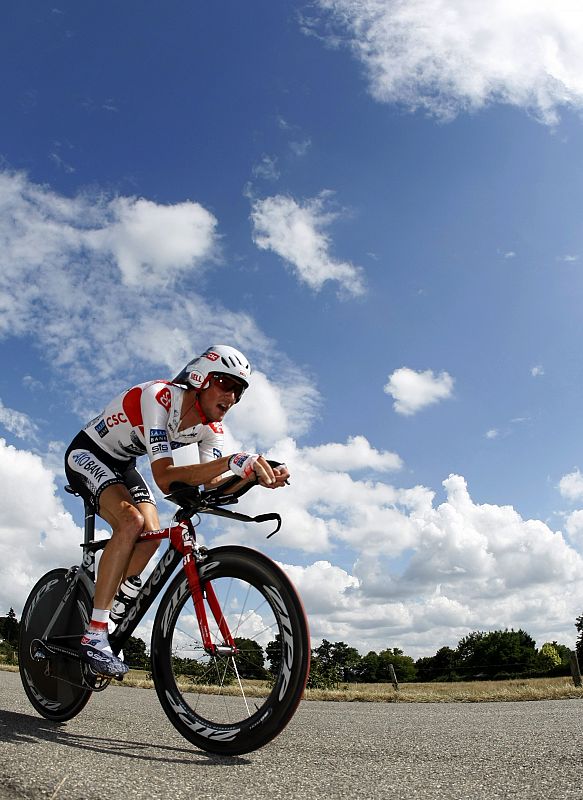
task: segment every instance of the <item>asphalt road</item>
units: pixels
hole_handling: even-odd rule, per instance
[[[383,704],[303,702],[291,724],[276,740],[261,750],[238,758],[216,758],[192,748],[165,719],[154,691],[114,686],[94,696],[78,717],[64,725],[49,723],[34,712],[22,691],[18,674],[0,671],[0,800],[27,798],[58,800],[147,800],[258,799],[386,798],[392,800],[491,800],[502,798],[533,800],[583,800],[583,704],[579,700],[485,704]]]

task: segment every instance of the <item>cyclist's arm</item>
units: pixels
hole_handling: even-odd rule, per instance
[[[229,470],[229,457],[225,456],[203,464],[175,465],[172,458],[160,458],[151,463],[152,475],[157,485],[163,493],[168,494],[170,490],[170,484],[174,482],[183,482],[194,486],[209,485],[223,474]]]
[[[154,479],[161,491],[166,494],[170,492],[170,484],[174,482],[183,482],[194,486],[203,485],[212,485],[213,480],[218,479],[221,475],[229,470],[229,461],[232,456],[225,456],[206,463],[178,466],[174,464],[172,458],[159,458],[151,463],[151,468]],[[264,457],[260,456],[254,464],[254,475],[250,479],[255,481],[255,474],[259,484],[275,488],[285,482],[285,478],[280,474],[276,474]],[[279,473],[279,468],[275,469]]]
[[[270,483],[256,475],[250,478],[241,478],[238,483],[234,483],[229,486],[229,493],[236,493],[242,486],[251,482],[258,483],[266,488],[275,489],[283,486],[289,483],[290,474],[286,465],[281,463],[276,466],[271,466],[272,482]],[[220,488],[224,483],[232,481],[232,474],[226,477],[217,479],[209,483],[209,488]],[[261,464],[270,464],[261,457]]]
[[[223,456],[224,444],[224,432],[222,423],[218,422],[204,426],[202,438],[198,443],[199,463],[202,464],[219,460]],[[205,483],[205,488],[209,489],[216,488],[233,476],[223,476],[222,472],[220,475]]]

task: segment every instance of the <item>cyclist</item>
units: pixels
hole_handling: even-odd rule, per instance
[[[223,418],[248,388],[251,369],[245,356],[233,347],[216,344],[191,361],[173,381],[156,380],[134,386],[112,400],[101,414],[89,422],[74,438],[65,455],[65,470],[69,483],[112,528],[112,535],[102,554],[97,577],[92,618],[81,642],[81,655],[97,673],[117,677],[128,671],[127,665],[111,651],[108,639],[108,622],[113,601],[122,581],[129,576],[139,576],[156,550],[159,542],[136,542],[141,531],[160,529],[155,499],[149,487],[136,468],[136,457],[148,454],[152,475],[160,490],[167,495],[171,483],[177,481],[194,485],[217,486],[227,470],[247,481],[252,480],[269,489],[284,486],[290,474],[284,464],[273,469],[260,454],[240,453],[223,456]],[[200,464],[174,465],[172,450],[193,443],[198,445]]]

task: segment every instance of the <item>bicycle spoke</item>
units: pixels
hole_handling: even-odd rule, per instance
[[[243,687],[238,669],[234,659],[232,659],[232,665],[234,670],[236,674],[237,681],[241,690],[242,695],[247,711],[248,716],[251,716],[251,713]]]

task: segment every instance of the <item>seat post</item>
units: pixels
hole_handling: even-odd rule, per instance
[[[94,539],[95,529],[95,512],[93,506],[88,501],[84,499],[84,544],[85,546]]]
[[[82,546],[83,548],[83,559],[85,567],[94,580],[95,577],[95,551],[89,548],[89,544],[94,540],[95,530],[95,512],[93,507],[89,501],[83,498],[84,506],[84,537]],[[68,493],[78,497],[81,496],[69,485],[65,485],[65,489]]]

